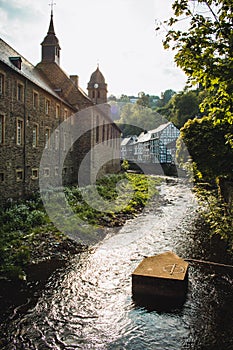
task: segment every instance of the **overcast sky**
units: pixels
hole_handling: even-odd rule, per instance
[[[159,95],[168,88],[177,91],[183,90],[186,80],[184,73],[174,65],[172,52],[163,49],[162,43],[163,33],[157,35],[155,29],[155,20],[167,19],[171,13],[171,6],[172,0],[57,0],[54,9],[54,21],[55,31],[61,45],[61,67],[68,75],[75,74],[79,75],[80,86],[86,91],[87,84],[91,74],[96,68],[98,63],[108,85],[108,92],[117,96],[123,94],[137,96],[140,91],[154,95]],[[41,60],[41,48],[40,44],[47,33],[50,19],[50,13],[49,0],[32,1],[28,0],[0,0],[0,28],[1,38],[9,44],[34,65]]]

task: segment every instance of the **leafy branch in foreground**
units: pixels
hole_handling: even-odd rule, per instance
[[[230,123],[233,123],[233,82],[232,78],[233,66],[233,58],[232,54],[233,48],[233,20],[232,16],[233,4],[231,0],[175,0],[172,6],[174,14],[175,15],[163,23],[169,27],[163,44],[165,49],[171,48],[176,52],[175,57],[175,61],[178,66],[182,68],[188,77],[188,81],[193,85],[198,83],[208,94],[201,105],[201,111],[206,111],[206,113],[217,121],[226,120]]]
[[[196,193],[199,200],[200,206],[200,214],[204,217],[205,221],[209,226],[211,235],[218,235],[227,242],[231,250],[233,246],[233,239],[232,230],[233,226],[232,222],[233,214],[233,208],[229,207],[226,203],[221,196],[218,191],[208,190],[200,186],[196,188]]]

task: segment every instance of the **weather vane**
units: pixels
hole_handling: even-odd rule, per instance
[[[55,0],[51,0],[51,3],[48,5],[51,6],[51,14],[53,14],[53,9],[56,4],[54,1]]]

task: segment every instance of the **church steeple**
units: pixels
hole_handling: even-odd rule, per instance
[[[51,9],[51,17],[50,22],[49,29],[47,34],[54,34],[55,36],[55,33],[53,21],[53,12]]]
[[[42,48],[42,62],[54,62],[58,64],[59,66],[60,62],[60,52],[61,48],[60,47],[59,42],[55,34],[53,19],[53,6],[54,4],[52,2],[51,7],[51,15],[49,27],[47,34],[42,43],[41,42]]]

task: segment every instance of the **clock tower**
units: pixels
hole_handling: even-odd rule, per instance
[[[88,89],[88,96],[94,103],[95,104],[99,104],[106,103],[107,101],[107,84],[105,83],[105,79],[103,75],[99,69],[99,65],[98,65],[96,70],[92,73],[90,80],[88,84],[87,91]]]

